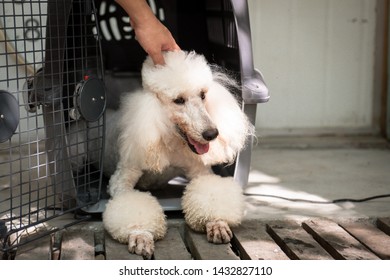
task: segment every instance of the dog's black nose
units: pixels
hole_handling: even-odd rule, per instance
[[[218,129],[214,128],[210,129],[209,129],[203,132],[202,135],[205,140],[210,141],[216,138],[218,135],[219,134]]]

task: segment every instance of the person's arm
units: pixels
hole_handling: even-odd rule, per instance
[[[155,64],[164,65],[164,60],[162,51],[169,51],[180,50],[180,47],[176,43],[171,33],[155,16],[145,0],[115,0],[128,14],[130,18],[130,22],[135,31],[136,36],[139,43],[150,56]]]

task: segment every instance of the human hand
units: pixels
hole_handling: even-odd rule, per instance
[[[165,63],[163,56],[163,51],[176,51],[181,49],[176,43],[171,33],[157,18],[153,17],[146,21],[135,23],[133,22],[131,23],[135,31],[136,37],[139,43],[152,59],[155,65],[164,65]]]
[[[165,51],[171,51],[180,50],[180,47],[176,43],[171,33],[155,16],[145,0],[116,0],[117,3],[121,5],[130,16],[130,23],[135,31],[136,37],[139,43],[152,59],[155,65],[161,65],[165,64],[162,52]]]

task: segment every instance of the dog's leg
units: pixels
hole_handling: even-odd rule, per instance
[[[233,236],[230,227],[238,225],[241,221],[244,210],[244,200],[241,187],[234,182],[232,178],[225,178],[215,175],[200,176],[192,180],[187,186],[182,199],[182,204],[183,210],[187,224],[195,231],[206,232],[208,241],[216,244],[229,242]]]
[[[112,197],[106,205],[106,208],[103,214],[103,224],[112,237],[122,243],[128,244],[128,249],[130,253],[134,253],[150,259],[154,251],[154,241],[160,239],[165,235],[166,229],[166,224],[164,212],[156,198],[149,193],[134,190],[134,187],[143,173],[141,170],[127,167],[119,163],[117,169],[110,179],[108,192]]]
[[[167,229],[165,217],[163,210],[155,197],[148,193],[135,190],[130,190],[122,192],[114,197],[106,204],[106,208],[103,214],[103,223],[105,228],[113,238],[124,244],[128,244],[128,249],[130,253],[141,255],[145,258],[150,259],[154,251],[154,241],[163,238]]]
[[[112,176],[111,175],[109,183],[108,192],[112,198],[119,194],[125,191],[133,190],[140,177],[142,176],[143,172],[140,170],[132,168],[127,168],[120,165],[122,164],[118,164],[118,166],[116,170]]]
[[[218,244],[222,243],[226,243],[230,242],[230,241],[233,236],[233,234],[227,222],[223,220],[214,220],[206,223],[206,228],[207,240],[212,243]]]
[[[143,256],[147,259],[151,259],[152,256],[154,252],[154,239],[153,234],[145,230],[135,230],[130,232],[129,231],[128,244],[128,249],[130,253],[132,253]]]

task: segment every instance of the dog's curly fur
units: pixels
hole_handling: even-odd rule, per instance
[[[165,65],[154,65],[150,57],[144,62],[142,70],[143,90],[125,95],[117,112],[107,112],[107,124],[105,158],[105,172],[112,173],[108,190],[111,197],[103,214],[103,220],[106,230],[118,241],[129,244],[129,251],[149,257],[153,254],[155,240],[161,239],[166,231],[166,223],[163,211],[155,198],[148,193],[134,190],[135,184],[141,184],[139,179],[152,175],[161,174],[173,168],[180,171],[190,180],[182,199],[182,205],[187,224],[196,231],[206,231],[209,242],[224,243],[231,241],[232,235],[229,227],[239,224],[243,214],[243,200],[241,188],[230,178],[223,178],[212,173],[211,165],[234,162],[236,155],[245,145],[248,135],[253,134],[253,127],[241,109],[239,103],[226,87],[226,83],[231,83],[227,76],[212,69],[203,56],[192,52],[179,51],[164,53]]]

